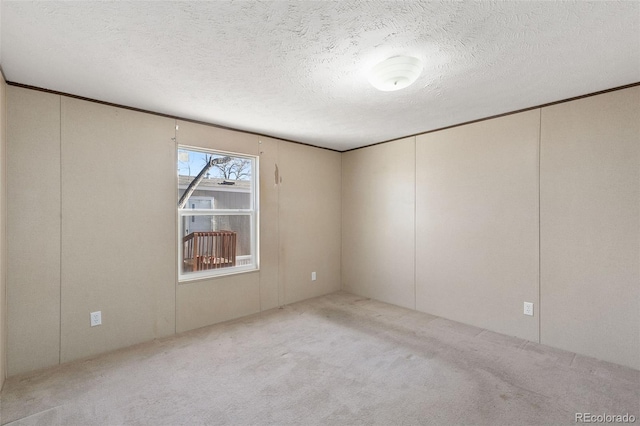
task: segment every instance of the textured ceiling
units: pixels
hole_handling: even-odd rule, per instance
[[[348,149],[640,81],[640,2],[518,2],[481,2],[295,1],[259,2],[250,1],[174,2],[1,2],[1,64],[7,80],[76,95],[341,150]],[[394,55],[412,55],[424,61],[425,69],[415,84],[398,92],[379,92],[369,85],[365,74],[375,63]]]

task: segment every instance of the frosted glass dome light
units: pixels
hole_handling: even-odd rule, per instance
[[[414,83],[420,75],[423,69],[423,65],[421,61],[415,57],[403,56],[394,56],[383,61],[372,68],[369,74],[369,82],[377,89],[383,91],[393,91],[402,89]]]

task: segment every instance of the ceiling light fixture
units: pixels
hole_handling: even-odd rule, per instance
[[[369,74],[369,82],[377,89],[383,91],[393,91],[402,89],[414,83],[421,73],[423,69],[423,65],[421,61],[415,57],[403,56],[394,56],[383,61],[372,68]]]

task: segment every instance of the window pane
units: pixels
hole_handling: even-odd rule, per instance
[[[257,239],[257,219],[256,215],[258,204],[256,189],[257,158],[240,154],[232,154],[182,147],[178,147],[178,186],[179,272],[179,280],[191,280],[224,274],[254,270],[258,268],[258,262],[256,249]]]
[[[178,196],[180,200],[193,181],[202,173],[202,179],[197,184],[183,208],[188,209],[199,208],[214,209],[251,209],[251,181],[253,173],[253,161],[248,158],[237,156],[230,156],[183,149],[178,149]],[[215,164],[211,165],[211,159]]]
[[[182,273],[185,274],[212,269],[229,268],[254,264],[251,242],[251,215],[186,215],[181,217],[181,227],[183,231],[182,246]]]

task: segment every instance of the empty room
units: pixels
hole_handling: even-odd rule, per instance
[[[537,425],[640,423],[640,2],[636,1],[10,1],[0,0],[0,425]]]

